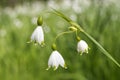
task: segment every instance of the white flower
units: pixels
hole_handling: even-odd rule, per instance
[[[48,68],[45,70],[47,70],[51,67],[55,68],[53,69],[56,70],[57,69],[59,65],[66,69],[67,68],[65,64],[65,62],[63,58],[60,53],[56,50],[52,52],[49,58],[48,63]]]
[[[88,53],[88,45],[84,40],[80,40],[77,45],[77,50],[80,54],[81,52],[81,56],[84,52],[87,53]]]
[[[35,41],[34,42],[42,45],[44,42],[44,35],[43,31],[42,26],[37,26],[37,27],[34,31],[31,36],[31,41]]]

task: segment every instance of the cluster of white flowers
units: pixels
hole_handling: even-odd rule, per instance
[[[55,70],[57,69],[59,65],[65,68],[66,69],[67,68],[65,64],[65,62],[63,58],[60,53],[56,50],[54,50],[51,54],[49,59],[48,62],[48,68],[46,69],[47,71],[50,67],[54,67],[54,71]],[[37,27],[33,32],[31,36],[31,41],[35,41],[33,42],[37,43],[41,45],[44,41],[44,35],[43,31],[42,26],[37,26]]]
[[[59,65],[64,68],[66,69],[67,68],[64,60],[62,56],[56,49],[56,45],[54,44],[52,47],[53,51],[50,56],[48,62],[48,68],[45,70],[49,70],[49,68],[53,67],[55,71],[59,66]],[[35,45],[37,43],[41,45],[44,43],[44,34],[41,24],[42,26],[42,19],[40,16],[37,21],[38,26],[36,28],[33,32],[31,36],[31,41],[34,42],[35,42]],[[77,50],[79,54],[80,52],[82,56],[83,53],[88,53],[88,47],[87,43],[83,40],[79,40],[77,46]]]

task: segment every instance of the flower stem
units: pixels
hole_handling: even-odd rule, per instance
[[[70,18],[65,16],[63,13],[60,12],[61,12],[54,9],[55,14],[63,18],[63,19],[65,19],[68,23],[71,24],[71,26],[73,26],[80,30],[81,33],[82,32],[83,34],[86,35],[93,43],[96,44],[103,54],[106,55],[109,59],[111,59],[117,66],[120,67],[120,64],[109,54],[109,52],[107,52],[95,39],[82,29],[82,27],[78,24],[70,19]],[[64,34],[64,33],[59,34],[61,35],[61,34]],[[65,32],[66,33],[66,32]],[[58,36],[59,36],[59,35]]]
[[[104,49],[95,39],[81,28],[80,25],[76,24],[78,23],[72,22],[72,24],[70,24],[75,26],[85,35],[95,44],[96,44],[103,54],[105,55],[110,59],[119,67],[120,67],[120,64],[111,56],[109,52]]]
[[[57,38],[62,35],[74,32],[75,31],[64,31],[66,32],[59,33],[56,37],[54,41],[55,44],[57,39]]]
[[[105,55],[110,59],[119,67],[120,67],[120,65],[109,53],[109,52],[104,49],[95,39],[81,28],[79,24],[78,26],[78,24],[74,22],[70,22],[70,24],[74,26],[80,30],[80,32],[81,32],[85,35],[95,44],[96,44],[103,54]]]

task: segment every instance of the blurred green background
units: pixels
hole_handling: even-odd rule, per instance
[[[51,46],[56,35],[61,32],[68,30],[69,25],[66,21],[55,15],[47,12],[52,10],[50,8],[54,8],[62,12],[73,20],[80,24],[86,31],[87,32],[95,38],[120,64],[120,5],[119,7],[120,1],[118,0],[38,0],[1,0],[0,3],[0,80],[119,80],[120,78],[120,68],[119,68],[109,59],[103,54],[101,52],[89,39],[82,34],[80,34],[81,38],[85,40],[88,44],[90,48],[89,53],[90,54],[85,54],[81,56],[77,53],[76,48],[77,42],[75,38],[75,34],[67,34],[57,39],[57,46],[58,50],[62,55],[64,58],[68,68],[66,70],[60,67],[55,71],[54,72],[52,68],[48,71],[46,71],[48,59],[52,51]],[[46,46],[44,47],[36,46],[33,44],[27,44],[26,42],[30,40],[30,37],[33,31],[36,27],[36,22],[37,18],[39,15],[43,15],[44,22],[43,26],[45,35],[45,42]]]

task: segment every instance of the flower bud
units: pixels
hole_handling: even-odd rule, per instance
[[[37,25],[40,26],[43,24],[43,20],[42,16],[39,16],[37,20]]]

